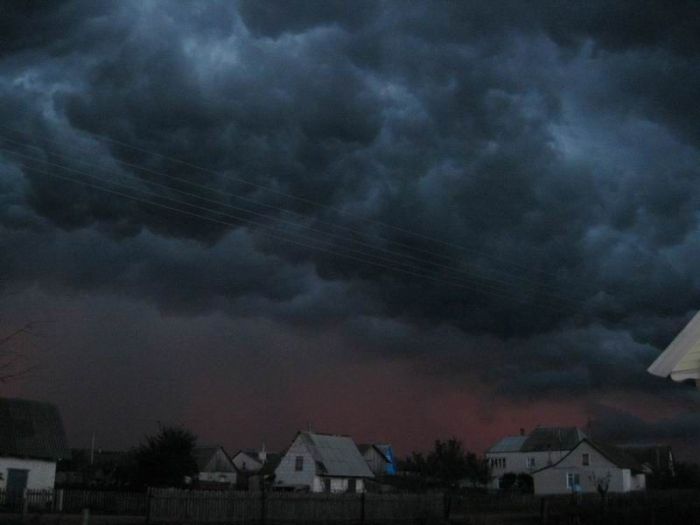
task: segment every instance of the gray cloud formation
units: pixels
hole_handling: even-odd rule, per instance
[[[657,346],[667,343],[699,303],[700,287],[695,262],[700,251],[698,164],[698,12],[694,3],[639,5],[635,2],[538,3],[268,2],[229,3],[53,2],[28,7],[11,2],[2,5],[0,68],[0,170],[1,269],[10,285],[98,291],[152,301],[164,310],[188,315],[217,310],[236,316],[269,316],[300,324],[345,322],[365,338],[367,351],[386,357],[422,355],[462,371],[483,353],[504,366],[483,368],[482,374],[509,395],[619,387],[645,389],[661,388],[643,373]],[[67,180],[76,179],[139,198],[130,199]],[[399,326],[387,342],[385,329]]]

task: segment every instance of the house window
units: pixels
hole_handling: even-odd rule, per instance
[[[536,464],[535,458],[533,457],[529,457],[527,460],[527,467],[530,469],[534,469]]]
[[[590,464],[590,454],[586,453],[582,454],[582,465],[585,466],[589,466]]]
[[[301,471],[303,470],[304,458],[303,456],[296,456],[295,461],[295,471]]]
[[[578,473],[567,473],[566,477],[567,489],[574,491],[580,488],[580,477]]]

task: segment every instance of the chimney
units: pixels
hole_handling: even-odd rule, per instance
[[[267,457],[266,447],[264,442],[263,441],[262,446],[262,447],[258,454],[258,458],[263,465],[266,461]]]
[[[520,436],[525,436],[525,430],[524,428],[520,428]]]

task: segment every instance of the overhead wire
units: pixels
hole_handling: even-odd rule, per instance
[[[79,132],[96,140],[115,144],[144,153],[162,158],[183,165],[201,172],[212,174],[227,180],[231,180],[282,196],[319,207],[329,209],[345,216],[353,217],[357,220],[378,225],[401,232],[406,235],[412,236],[487,258],[498,263],[520,268],[526,271],[530,271],[559,278],[559,275],[534,267],[520,264],[516,261],[501,259],[490,253],[484,251],[466,247],[429,236],[374,219],[357,216],[345,210],[306,198],[298,196],[238,177],[225,173],[219,172],[179,159],[121,141],[106,136],[84,130]],[[452,257],[403,242],[377,236],[389,242],[401,245],[408,249],[415,250],[430,256],[456,260]],[[228,193],[229,196],[263,206],[277,209],[284,212],[304,216],[298,212],[238,195]],[[115,162],[156,174],[164,174],[148,168],[114,158]],[[316,219],[319,222],[358,233],[357,229]],[[28,133],[0,123],[0,128],[8,129],[16,133]],[[489,271],[501,273],[508,273],[492,266]],[[42,137],[45,141],[57,143],[54,139]],[[84,149],[71,144],[66,144],[69,148]],[[190,180],[189,184],[197,185]],[[362,232],[363,236],[368,233]],[[581,282],[575,285],[580,286]]]
[[[397,262],[405,264],[401,259],[406,258],[423,266],[427,264],[456,273],[465,274],[468,278],[489,281],[502,282],[490,276],[485,276],[472,270],[468,271],[438,262],[429,260],[371,244],[353,237],[345,237],[329,232],[324,231],[302,223],[293,222],[253,210],[236,206],[229,203],[209,198],[163,184],[149,180],[148,183],[197,199],[245,213],[306,229],[312,232],[350,242],[400,258]],[[72,159],[66,155],[58,154],[62,158],[97,168],[107,173],[113,174],[123,178],[131,177],[140,182],[145,181],[129,173],[118,172],[113,170],[106,170],[95,164],[79,159]],[[57,167],[72,170],[78,173],[85,174],[85,172],[59,164],[4,148],[1,148],[5,151],[28,159],[47,163]],[[527,286],[541,288],[553,288],[556,292],[557,288],[549,284],[532,280],[525,277],[514,275],[508,275],[513,279],[520,281]],[[23,145],[19,142],[7,139],[0,134],[0,138],[14,144]],[[197,184],[195,185],[204,189],[210,189],[206,186]],[[187,182],[184,178],[174,177],[175,179]],[[52,151],[51,155],[56,156]]]
[[[512,299],[515,295],[505,290],[495,288],[487,283],[467,283],[433,276],[411,270],[404,267],[388,264],[375,260],[368,259],[364,256],[355,256],[344,252],[340,252],[336,249],[331,250],[322,246],[301,242],[295,239],[266,232],[260,232],[273,238],[348,259],[384,268],[390,270],[440,283],[464,288],[489,295],[496,295]],[[44,170],[40,170],[31,166],[24,165],[25,169],[72,182],[154,206],[212,222],[232,227],[238,226],[237,224],[186,210],[130,194],[108,188],[103,185],[92,183]],[[173,201],[179,205],[191,206],[190,204],[165,197],[146,193],[147,195]],[[205,209],[210,213],[226,215],[215,210]],[[128,188],[139,193],[145,193],[134,188]]]

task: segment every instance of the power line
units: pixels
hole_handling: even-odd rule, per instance
[[[261,232],[266,235],[276,239],[348,259],[393,271],[443,284],[460,287],[488,295],[498,295],[511,299],[515,296],[503,290],[490,288],[485,289],[479,288],[483,285],[468,284],[440,278],[416,272],[403,268],[384,264],[361,257],[358,257],[334,250],[330,250],[316,245],[312,245],[279,235]],[[212,222],[231,227],[238,226],[233,223],[168,205],[115,190],[107,188],[102,185],[92,183],[24,165],[26,169],[64,180],[79,184],[146,204]],[[190,206],[186,203],[175,201],[182,205]],[[207,210],[213,213],[222,214],[213,210]]]
[[[490,276],[485,276],[472,272],[468,272],[461,268],[455,268],[448,265],[381,247],[353,238],[349,238],[314,228],[305,224],[290,221],[266,214],[240,207],[224,202],[212,199],[153,181],[147,182],[165,189],[242,212],[266,218],[270,218],[275,221],[303,228],[315,233],[354,243],[401,258],[406,258],[423,265],[427,264],[453,272],[462,274],[471,279],[478,279],[500,283],[505,282]],[[62,164],[52,162],[4,148],[0,148],[0,150],[28,159],[45,163],[64,169],[88,176],[95,177],[83,171],[68,167]],[[532,287],[552,288],[557,292],[557,288],[549,284],[535,281],[517,275],[505,274],[510,277],[523,282]],[[132,177],[140,182],[143,180],[133,175],[112,170],[101,170],[107,173],[111,173],[123,178]],[[395,263],[403,264],[415,269],[417,268],[402,261],[384,257],[379,258]],[[97,164],[79,160],[77,161],[90,166],[100,168]],[[16,141],[0,137],[15,144],[21,144]],[[65,155],[58,155],[66,159],[75,160]],[[209,189],[203,185],[197,185],[205,189]],[[240,219],[240,215],[235,215],[236,219]],[[250,221],[254,224],[261,224],[258,222]],[[565,300],[572,300],[568,296]]]
[[[214,171],[185,161],[143,148],[136,146],[102,135],[83,130],[79,131],[95,139],[113,143],[138,151],[163,158],[200,171],[242,183],[292,199],[328,209],[347,216],[353,217],[364,222],[377,224],[409,235],[464,251],[473,253],[496,260],[502,264],[506,264],[526,270],[559,277],[543,270],[519,264],[515,261],[499,259],[492,254],[455,244],[428,236],[378,220],[359,217],[344,210],[302,197],[300,197],[240,178]],[[389,242],[400,244],[409,249],[416,250],[429,255],[455,260],[454,258],[426,250],[391,239],[383,239]],[[301,216],[305,216],[297,212],[233,194],[227,194],[233,197]],[[118,163],[153,173],[163,175],[163,173],[141,166],[114,159]],[[357,233],[357,230],[341,225],[320,221],[338,228],[349,229]],[[15,128],[0,124],[0,127],[20,133],[29,134],[24,131],[20,131]],[[58,141],[42,137],[49,142],[58,143]],[[69,144],[68,146],[81,150],[82,148]],[[187,184],[197,184],[188,181]],[[504,273],[508,272],[492,269]],[[367,232],[362,232],[363,236]]]

